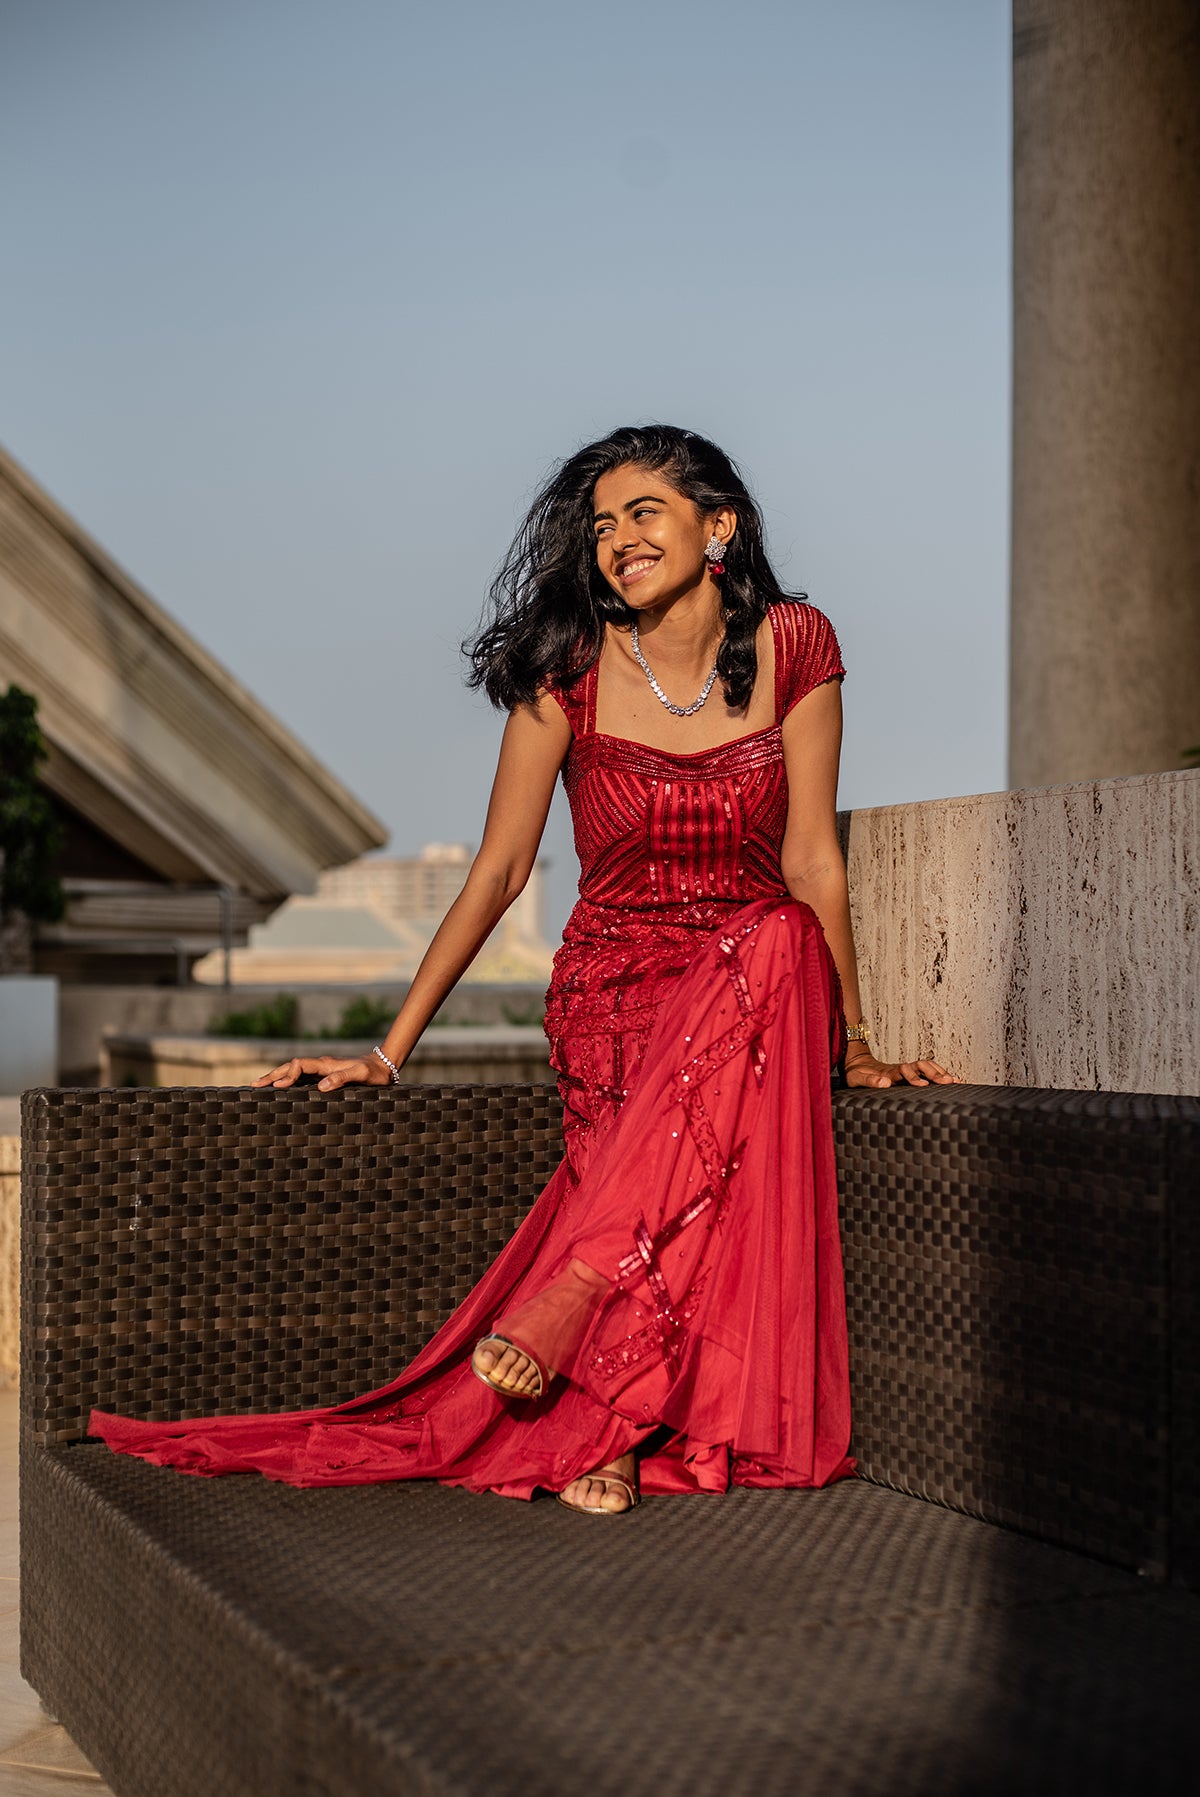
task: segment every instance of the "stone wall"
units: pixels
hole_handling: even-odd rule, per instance
[[[962,1079],[979,1083],[1183,1094],[1200,1093],[1200,770],[1185,771],[858,811],[843,817],[865,1010],[881,1052],[891,1056],[935,1052]]]

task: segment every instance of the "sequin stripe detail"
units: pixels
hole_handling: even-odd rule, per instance
[[[606,893],[624,895],[645,890],[644,846],[649,790],[637,784],[612,780],[598,770],[584,782],[570,788],[575,847],[581,864],[581,887],[599,882]]]
[[[723,1169],[719,1191],[712,1184],[705,1186],[687,1206],[664,1226],[653,1239],[653,1251],[658,1256],[689,1226],[708,1210],[715,1207],[713,1222],[718,1221],[729,1195],[729,1181],[740,1166],[746,1143],[744,1138],[735,1148],[732,1156]],[[640,1252],[636,1251],[624,1257],[618,1265],[617,1283],[624,1283],[638,1273],[642,1264]]]
[[[584,901],[596,907],[620,906],[635,892],[645,892],[649,903],[641,908],[653,914],[691,904],[740,903],[786,891],[779,863],[779,846],[786,823],[788,796],[781,747],[759,768],[744,772],[714,764],[705,774],[662,762],[652,775],[647,767],[635,779],[599,762],[568,783]]]
[[[717,1137],[701,1093],[697,1090],[684,1101],[683,1106],[689,1131],[706,1174],[716,1190],[718,1198],[723,1202],[728,1174],[721,1153]]]
[[[600,1380],[612,1380],[662,1349],[665,1335],[664,1325],[656,1316],[648,1321],[642,1328],[629,1334],[615,1347],[594,1352],[589,1361],[589,1368]],[[685,1328],[695,1316],[708,1275],[707,1268],[690,1289],[684,1301],[675,1307],[678,1328]]]
[[[644,1217],[639,1217],[634,1232],[636,1254],[640,1259],[647,1284],[656,1305],[655,1320],[662,1330],[662,1355],[669,1372],[674,1376],[679,1371],[674,1338],[681,1327],[681,1321],[673,1309],[669,1289],[660,1263],[657,1243],[650,1236]]]
[[[718,1220],[728,1199],[730,1178],[739,1168],[746,1141],[740,1142],[727,1162],[722,1159],[714,1130],[700,1095],[696,1092],[686,1104],[688,1126],[709,1182],[684,1209],[666,1223],[649,1243],[650,1260],[635,1233],[636,1248],[618,1262],[616,1284],[622,1288],[654,1263],[664,1247],[669,1246],[683,1230],[710,1209],[714,1209],[714,1221]]]
[[[721,1036],[690,1059],[676,1075],[671,1092],[671,1099],[686,1106],[690,1097],[698,1095],[701,1085],[737,1054],[754,1042],[774,1019],[787,976],[783,975],[750,1015],[741,1017]]]
[[[587,1080],[567,1072],[558,1072],[557,1081],[560,1091],[572,1090],[586,1092],[590,1097],[615,1106],[621,1104],[627,1096],[626,1088],[613,1084],[604,1084],[592,1079]]]
[[[740,1165],[745,1146],[744,1139],[710,1184],[651,1239],[644,1217],[639,1217],[634,1233],[635,1249],[618,1263],[616,1289],[627,1290],[631,1282],[644,1276],[656,1306],[654,1324],[665,1365],[673,1377],[678,1372],[679,1356],[676,1340],[696,1306],[688,1307],[701,1282],[694,1283],[678,1306],[673,1306],[661,1261],[662,1252],[691,1224],[711,1209],[713,1225],[718,1223],[730,1194],[730,1180]],[[710,1172],[716,1165],[716,1138],[698,1092],[687,1104],[693,1136],[705,1142],[700,1154]]]
[[[725,957],[727,969],[734,991],[735,997],[744,1017],[752,1016],[755,1009],[746,974],[741,961],[739,945],[746,932],[740,931],[720,937],[717,951]],[[761,1088],[766,1066],[766,1058],[760,1029],[750,1038],[749,1049],[756,1082]]]
[[[731,899],[664,906],[635,905],[623,900],[599,901],[586,896],[577,901],[565,927],[564,941],[555,958],[556,982],[575,977],[568,971],[574,954],[586,955],[588,971],[581,970],[578,979],[590,981],[590,968],[602,969],[604,963],[590,959],[607,951],[613,956],[623,956],[622,966],[640,952],[656,967],[668,950],[677,951],[688,961],[707,946],[705,937],[714,935],[717,928],[728,924],[733,914],[747,902],[739,896]],[[775,888],[760,896],[784,900],[789,896],[781,878]]]
[[[712,1185],[706,1185],[696,1196],[685,1209],[669,1222],[654,1239],[654,1252],[659,1253],[675,1239],[682,1230],[704,1213],[714,1203],[715,1195]],[[639,1274],[643,1265],[642,1253],[635,1249],[618,1263],[615,1283],[622,1289]]]
[[[629,964],[593,982],[562,980],[555,993],[552,1007],[547,1006],[546,1029],[553,1040],[568,1032],[572,1036],[619,1034],[649,1030],[656,1019],[660,1001],[659,990],[646,997],[638,995],[629,1003],[630,994],[644,993],[648,972],[638,959]],[[678,966],[668,962],[651,970],[650,975],[657,987],[683,974],[688,964],[683,960]]]
[[[741,845],[746,832],[745,813],[736,779],[680,780],[673,778],[652,781],[645,819],[645,856],[651,892],[663,904],[685,904],[733,896],[739,885]]]
[[[647,880],[646,845],[648,794],[641,793],[637,808],[622,810],[615,799],[612,804],[598,803],[593,809],[581,808],[576,812],[575,845],[581,868],[580,890],[583,898],[600,906],[620,906],[630,892],[638,889],[646,894],[650,911],[662,901]],[[598,796],[589,791],[589,799]]]
[[[782,737],[777,723],[708,749],[689,753],[662,749],[623,738],[599,733],[576,737],[570,749],[564,782],[569,789],[594,767],[652,778],[668,777],[685,781],[747,774],[781,761]]]
[[[738,946],[762,926],[764,919],[763,914],[754,914],[725,932],[718,945],[719,949],[726,952],[726,944]]]
[[[687,856],[674,855],[670,862],[672,885],[682,899],[692,902],[732,896],[738,891],[742,844],[746,834],[746,818],[738,779],[732,777],[701,782],[672,782],[679,814],[679,836],[692,846]]]
[[[570,1033],[572,1037],[610,1035],[619,1036],[631,1031],[650,1031],[656,1018],[658,1007],[654,1004],[639,1004],[614,1010],[599,1004],[577,1005],[571,1012]]]
[[[768,612],[773,632],[775,663],[774,683],[776,716],[780,722],[797,703],[818,685],[845,674],[845,670],[835,632],[827,617],[814,606],[802,601],[783,601],[771,605]]]
[[[567,689],[551,682],[547,684],[546,690],[562,709],[577,740],[594,731],[595,719],[598,663],[593,663],[591,667]]]
[[[614,1104],[622,1103],[626,1095],[625,1082],[625,1032],[615,1033],[611,1046],[613,1083],[612,1087],[613,1093],[620,1092],[620,1097],[611,1099]],[[640,1009],[644,1011],[647,1007],[636,1007],[635,1012]],[[623,1015],[627,1019],[628,1013]]]

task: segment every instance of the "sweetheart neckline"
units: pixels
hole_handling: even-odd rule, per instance
[[[589,731],[580,736],[574,736],[572,746],[585,741],[600,739],[673,760],[694,760],[713,755],[773,734],[781,734],[781,727],[777,722],[705,749],[686,751],[663,749],[646,743],[607,732]]]

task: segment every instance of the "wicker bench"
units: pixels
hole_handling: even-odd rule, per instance
[[[838,1095],[836,1104],[859,1453],[867,1479],[825,1491],[650,1502],[618,1526],[421,1484],[300,1492],[255,1479],[195,1480],[114,1456],[82,1438],[91,1405],[156,1416],[330,1403],[384,1381],[468,1290],[558,1158],[557,1101],[551,1088],[412,1088],[390,1092],[50,1091],[26,1095],[23,1132],[22,1671],[123,1797],[388,1797],[399,1792],[791,1792],[836,1781],[841,1792],[1121,1791],[1191,1775],[1199,1747],[1194,1700],[1200,1642],[1199,1478],[1200,1101],[990,1089]]]

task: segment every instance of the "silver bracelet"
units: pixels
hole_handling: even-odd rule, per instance
[[[372,1052],[385,1066],[389,1070],[392,1084],[402,1083],[400,1070],[392,1060],[385,1054],[380,1046],[376,1046]]]

